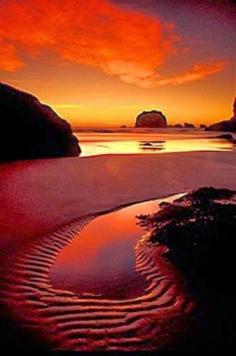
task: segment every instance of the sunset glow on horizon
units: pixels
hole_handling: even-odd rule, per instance
[[[169,124],[191,122],[197,125],[203,123],[207,124],[230,117],[232,100],[235,94],[235,32],[236,26],[235,7],[231,1],[217,1],[213,6],[209,0],[175,2],[170,0],[163,1],[147,0],[128,1],[120,0],[52,0],[48,3],[44,0],[2,0],[0,4],[0,81],[34,94],[42,101],[50,105],[63,117],[76,127],[133,126],[137,114],[144,110],[155,109],[163,111],[167,117]]]

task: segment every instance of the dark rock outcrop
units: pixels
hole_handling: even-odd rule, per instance
[[[231,118],[230,120],[226,120],[219,122],[215,124],[210,125],[207,129],[209,131],[219,131],[232,132],[236,132],[236,118]]]
[[[152,230],[151,241],[160,243],[166,245],[168,249],[167,255],[171,261],[177,265],[186,275],[190,288],[202,294],[212,288],[221,292],[226,293],[226,288],[234,288],[226,279],[222,282],[226,283],[224,292],[219,285],[217,272],[221,273],[222,269],[226,267],[218,264],[219,260],[223,261],[223,258],[230,255],[229,248],[234,239],[236,228],[236,203],[230,200],[236,196],[236,192],[226,189],[216,189],[212,187],[201,188],[173,202],[161,206],[162,209],[155,214],[141,217],[141,222]],[[233,263],[232,259],[231,261],[225,261],[225,265]]]
[[[234,140],[234,138],[232,134],[229,134],[225,133],[227,134],[222,134],[215,137],[213,138],[222,139],[229,140],[230,141]]]
[[[199,125],[200,129],[206,129],[208,127],[204,124],[201,124]]]
[[[183,125],[179,124],[175,124],[174,127],[175,128],[183,128]]]
[[[233,136],[232,134],[226,133],[227,134],[222,134],[214,137],[214,140],[215,139],[226,140],[230,142],[234,145],[236,144],[236,140]],[[213,137],[211,136],[212,137],[208,137],[212,139]]]
[[[0,160],[5,161],[28,159],[45,158],[58,157],[77,156],[81,153],[77,138],[73,135],[71,127],[66,121],[62,119],[48,106],[41,103],[37,98],[30,94],[23,92],[5,84],[0,83],[0,115],[1,123],[0,146]]]
[[[162,204],[160,209],[157,213],[139,217],[141,226],[146,227],[150,232],[150,241],[165,246],[165,256],[183,275],[188,290],[196,302],[193,318],[193,324],[192,328],[183,340],[181,347],[185,350],[223,351],[230,350],[234,344],[236,316],[235,298],[236,294],[234,284],[235,272],[235,253],[234,248],[236,228],[236,204],[234,199],[236,192],[225,189],[216,189],[212,187],[199,189],[171,203]]]
[[[233,111],[232,109],[233,115],[229,120],[227,120],[221,121],[217,123],[211,125],[206,129],[209,131],[221,131],[232,132],[236,132],[236,98],[234,98],[233,107]]]
[[[184,128],[190,128],[188,129],[195,128],[195,126],[193,124],[185,122],[184,124]]]
[[[151,110],[153,111],[145,111],[138,115],[136,119],[135,127],[141,127],[160,128],[166,128],[167,126],[167,120],[166,118],[161,111]]]

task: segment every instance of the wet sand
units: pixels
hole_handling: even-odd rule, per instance
[[[154,246],[141,236],[133,247],[135,258],[135,273],[139,274],[146,281],[142,294],[136,297],[130,295],[128,286],[122,286],[127,290],[127,295],[123,291],[123,296],[119,295],[115,298],[110,295],[106,299],[106,290],[99,295],[89,293],[77,294],[63,287],[57,289],[49,275],[50,271],[57,262],[57,257],[64,248],[75,240],[79,240],[82,229],[87,229],[98,217],[91,216],[86,219],[81,219],[53,233],[28,242],[11,257],[4,265],[4,275],[1,296],[5,308],[18,325],[29,333],[33,332],[43,344],[48,345],[54,350],[93,351],[103,350],[108,351],[130,351],[163,349],[175,343],[177,338],[183,335],[188,326],[188,316],[194,304],[185,291],[181,274],[162,257],[162,250],[158,247]],[[131,287],[135,287],[130,280]],[[79,264],[73,268],[79,268]]]
[[[175,268],[162,259],[160,251],[140,241],[135,248],[135,258],[137,270],[150,283],[144,294],[119,301],[107,298],[94,298],[90,295],[78,297],[75,292],[55,287],[48,276],[58,254],[76,238],[85,225],[102,213],[131,203],[186,192],[201,186],[225,187],[236,190],[235,176],[236,172],[234,152],[195,152],[152,156],[105,156],[75,159],[40,160],[1,165],[0,185],[1,193],[0,229],[2,258],[1,288],[0,293],[5,315],[12,318],[17,326],[26,328],[28,334],[32,331],[50,345],[50,349],[83,350],[90,346],[91,350],[105,349],[114,350],[147,350],[160,349],[172,344],[188,323],[188,313],[192,305],[183,288],[182,280]],[[100,338],[105,332],[106,338]]]
[[[155,198],[160,198],[177,193],[187,192],[202,186],[228,187],[230,189],[236,189],[235,175],[236,177],[235,152],[192,152],[190,153],[172,153],[161,155],[118,155],[114,156],[110,155],[94,157],[41,160],[19,162],[1,165],[0,184],[0,221],[1,249],[5,251],[16,246],[25,239],[39,236],[76,219],[82,217],[108,211],[117,207],[132,203]]]

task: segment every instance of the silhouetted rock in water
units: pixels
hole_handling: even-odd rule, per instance
[[[175,124],[174,127],[177,128],[183,128],[183,125],[179,124]]]
[[[225,120],[211,125],[206,129],[209,131],[221,131],[236,132],[236,98],[234,98],[233,107],[233,111],[232,109],[233,115],[229,120]]]
[[[191,128],[189,129],[194,128],[196,127],[192,124],[190,123],[186,123],[185,121],[184,126],[184,128]]]
[[[167,120],[166,118],[161,111],[151,110],[153,111],[145,111],[138,115],[136,119],[135,127],[141,127],[160,128],[166,128],[167,126]]]
[[[30,159],[55,157],[78,156],[81,151],[77,139],[73,134],[70,126],[66,121],[62,119],[48,106],[40,103],[38,99],[32,95],[21,91],[7,85],[0,83],[0,116],[1,120],[0,149],[0,160],[11,160]]]
[[[193,327],[182,343],[181,348],[187,350],[228,350],[234,345],[236,314],[234,281],[235,277],[235,248],[234,250],[236,231],[236,203],[235,196],[236,192],[225,189],[216,189],[211,188],[202,188],[175,201],[171,204],[162,204],[161,210],[154,214],[140,217],[140,225],[148,228],[151,234],[150,239],[153,243],[159,243],[168,247],[164,255],[181,271],[186,280],[186,286],[197,302],[196,308],[193,317]]]
[[[200,129],[206,129],[208,127],[204,124],[201,124],[199,125]]]
[[[127,126],[125,125],[121,125],[120,128],[127,128]]]

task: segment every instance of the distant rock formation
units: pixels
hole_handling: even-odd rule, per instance
[[[232,132],[236,132],[236,118],[232,118],[229,120],[225,120],[218,123],[212,125],[207,128],[208,131],[219,131]]]
[[[195,128],[195,126],[193,124],[185,122],[184,124],[184,128]]]
[[[160,128],[166,128],[167,126],[167,120],[166,118],[161,111],[151,110],[153,111],[145,111],[138,115],[136,119],[135,127],[141,127]]]
[[[179,124],[175,124],[174,127],[177,128],[183,128],[183,125]]]
[[[233,111],[232,109],[233,115],[229,120],[225,120],[211,125],[207,128],[207,130],[212,131],[223,131],[232,132],[236,132],[236,98],[234,98],[233,107]]]
[[[208,127],[204,124],[201,124],[199,125],[200,129],[206,129]]]
[[[0,160],[9,161],[13,160],[30,159],[55,157],[78,156],[81,151],[77,138],[73,135],[71,127],[66,121],[62,119],[48,106],[40,103],[38,99],[32,95],[21,91],[0,82],[0,114],[1,122],[0,145]]]

